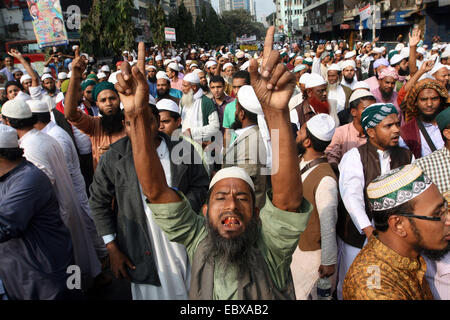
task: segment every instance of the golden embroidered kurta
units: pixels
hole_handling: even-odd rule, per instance
[[[346,300],[432,300],[433,297],[425,277],[426,269],[426,264],[423,258],[413,259],[401,256],[378,240],[376,236],[372,235],[367,244],[360,252],[352,264],[345,278],[343,288],[343,298]]]

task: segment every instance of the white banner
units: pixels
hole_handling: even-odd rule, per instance
[[[244,35],[243,37],[237,37],[236,40],[237,43],[242,43],[256,41],[256,35],[246,37],[248,36]]]
[[[364,7],[359,9],[360,17],[360,21],[362,21],[366,20],[371,17],[371,13],[372,13],[370,4],[369,4]]]
[[[165,41],[176,41],[176,33],[175,28],[171,28],[165,27]]]

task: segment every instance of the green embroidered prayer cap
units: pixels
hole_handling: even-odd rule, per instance
[[[367,129],[375,127],[388,116],[391,114],[398,114],[398,113],[394,105],[390,103],[376,103],[367,107],[363,112],[361,116],[361,125],[363,129],[365,134],[367,135]]]
[[[413,164],[409,164],[390,171],[385,174],[378,177],[369,184],[367,188],[367,195],[373,212],[388,210],[399,206],[413,199],[421,194],[431,186],[432,182],[429,178],[425,176],[420,168]]]
[[[437,115],[436,120],[438,126],[441,132],[450,124],[450,107],[448,107],[442,111]]]

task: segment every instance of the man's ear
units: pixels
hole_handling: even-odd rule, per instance
[[[208,210],[208,205],[206,204],[205,203],[202,207],[202,212],[205,217],[206,217]]]
[[[443,131],[443,136],[447,139],[445,140],[450,140],[450,128],[445,129]]]
[[[259,218],[260,213],[260,209],[255,206],[254,215],[255,213],[256,218]]]
[[[408,219],[404,217],[395,215],[393,215],[388,218],[388,221],[389,229],[398,236],[402,238],[406,238],[408,234],[406,228],[405,223]]]
[[[374,138],[375,136],[375,128],[368,128],[366,131],[368,136],[371,138]]]
[[[357,108],[351,108],[350,111],[351,115],[355,118],[357,115]]]

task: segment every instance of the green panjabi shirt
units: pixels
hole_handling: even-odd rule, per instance
[[[298,212],[290,212],[281,210],[274,206],[271,200],[271,189],[266,196],[266,203],[260,212],[261,226],[257,245],[266,263],[273,281],[279,289],[284,287],[290,271],[290,264],[301,234],[306,228],[312,208],[311,204],[304,198]],[[155,221],[166,234],[170,241],[182,243],[186,248],[191,262],[200,242],[207,238],[206,219],[203,215],[198,215],[192,210],[188,201],[182,193],[177,191],[182,200],[179,202],[163,204],[155,204],[147,203],[153,214]],[[238,300],[238,287],[237,270],[216,263],[214,273],[214,279],[213,300]]]

